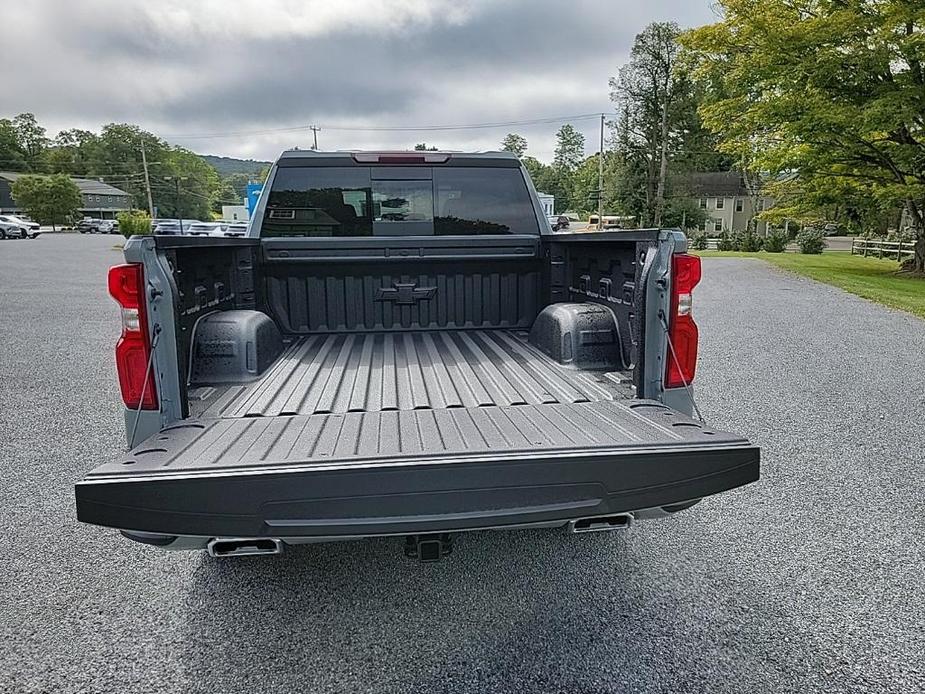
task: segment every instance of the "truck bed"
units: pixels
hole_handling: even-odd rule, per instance
[[[335,334],[305,337],[294,341],[270,370],[260,380],[247,384],[221,388],[205,387],[190,391],[194,411],[206,419],[342,413],[499,407],[585,403],[631,398],[632,391],[619,375],[582,372],[559,365],[529,343],[525,331],[502,330],[455,330],[399,333]]]
[[[168,427],[118,459],[93,471],[77,488],[80,519],[131,530],[213,535],[342,536],[409,532],[541,522],[684,502],[752,481],[757,475],[757,450],[741,437],[717,431],[654,401],[632,399],[619,374],[580,371],[559,365],[527,342],[524,331],[479,330],[310,336],[293,341],[261,379],[245,385],[200,387],[190,392],[198,408],[193,417]]]

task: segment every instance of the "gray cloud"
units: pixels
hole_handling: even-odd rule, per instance
[[[0,25],[18,28],[4,33],[7,59],[0,117],[31,110],[52,130],[76,126],[96,129],[107,121],[131,121],[168,136],[281,128],[304,124],[375,126],[492,122],[594,112],[609,108],[607,80],[626,56],[634,36],[648,21],[672,19],[686,26],[712,20],[707,0],[653,0],[645,4],[625,1],[491,0],[356,0],[342,3],[282,0],[196,1],[90,0],[79,3],[33,0],[0,8]],[[422,140],[457,149],[495,147],[506,129],[429,133],[358,133],[330,130],[321,132],[325,148],[404,147]],[[201,152],[272,158],[283,147],[309,142],[306,133],[288,132],[204,139],[173,137],[173,141]],[[526,134],[532,154],[549,159],[556,124],[510,128]],[[594,122],[575,123],[594,141]]]

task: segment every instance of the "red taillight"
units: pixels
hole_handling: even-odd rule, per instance
[[[695,375],[699,334],[691,313],[692,291],[701,279],[701,262],[699,257],[686,254],[675,254],[672,260],[671,304],[669,320],[669,336],[674,353],[668,348],[665,387],[670,388],[681,387],[692,382]]]
[[[122,334],[116,346],[116,364],[123,400],[126,406],[132,409],[158,410],[158,402],[153,370],[148,370],[151,348],[145,310],[143,265],[139,264],[124,264],[111,267],[108,276],[109,294],[120,304],[122,317]]]

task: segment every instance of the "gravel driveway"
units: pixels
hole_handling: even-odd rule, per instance
[[[122,259],[109,236],[54,235],[27,242],[0,242],[0,423],[2,427],[0,503],[0,692],[528,692],[916,692],[925,690],[925,466],[925,322],[750,260],[705,259],[705,282],[694,296],[702,340],[698,393],[704,415],[717,426],[747,434],[764,448],[762,482],[710,499],[672,519],[637,524],[625,534],[569,535],[546,531],[473,534],[458,540],[451,559],[429,566],[403,559],[400,539],[301,547],[278,557],[216,561],[199,554],[167,554],[122,540],[114,532],[75,523],[72,484],[124,444],[112,353],[119,315],[105,292],[105,268]]]

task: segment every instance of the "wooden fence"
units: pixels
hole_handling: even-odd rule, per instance
[[[913,257],[914,253],[914,241],[889,241],[878,239],[867,239],[858,237],[852,240],[851,254],[883,258],[891,258],[899,261],[905,256]]]

